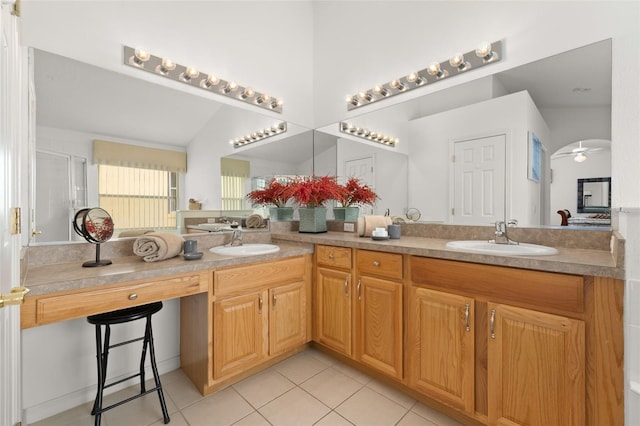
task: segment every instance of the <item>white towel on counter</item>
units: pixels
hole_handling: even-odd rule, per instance
[[[143,257],[144,262],[152,262],[159,261],[175,257],[182,251],[184,240],[181,235],[169,233],[150,233],[135,239],[133,249],[135,255]]]
[[[379,227],[387,229],[388,225],[392,224],[392,220],[389,216],[373,215],[368,215],[359,217],[358,222],[358,230],[359,236],[371,237],[372,233],[375,229]]]

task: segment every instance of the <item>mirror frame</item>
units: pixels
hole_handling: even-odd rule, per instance
[[[577,180],[577,213],[610,213],[611,207],[611,177],[604,177],[600,178],[585,178]],[[585,206],[583,201],[584,189],[584,183],[598,183],[600,182],[608,182],[608,206]]]

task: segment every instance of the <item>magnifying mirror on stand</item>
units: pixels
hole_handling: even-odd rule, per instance
[[[86,208],[78,211],[74,217],[73,226],[76,233],[84,238],[88,242],[96,245],[96,252],[95,261],[88,261],[82,264],[83,267],[93,267],[111,265],[112,261],[108,259],[100,260],[100,244],[106,242],[112,237],[114,230],[114,225],[111,216],[104,209],[98,208]]]

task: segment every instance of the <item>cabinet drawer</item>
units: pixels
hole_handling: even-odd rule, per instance
[[[275,284],[284,284],[303,280],[305,275],[305,261],[303,257],[296,257],[287,259],[264,263],[235,267],[223,270],[216,270],[214,273],[214,295],[219,296],[232,294],[242,292],[249,289],[266,288]]]
[[[374,275],[394,279],[402,279],[403,273],[402,255],[400,254],[387,253],[364,250],[357,250],[356,265],[358,273]]]
[[[187,296],[208,290],[205,281],[201,289],[200,275],[190,275],[175,278],[152,281],[138,282],[120,286],[92,290],[64,295],[39,298],[36,303],[36,320],[39,325],[111,311],[177,297]]]
[[[352,252],[351,248],[320,245],[316,245],[316,261],[318,265],[325,266],[348,269],[351,269],[352,265]]]
[[[410,262],[411,278],[412,284],[423,284],[433,287],[485,296],[495,300],[555,309],[579,313],[584,312],[584,278],[580,276],[495,266],[412,256]]]

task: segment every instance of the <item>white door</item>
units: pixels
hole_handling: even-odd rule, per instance
[[[358,178],[362,184],[366,184],[375,190],[374,160],[372,156],[359,159],[349,160],[345,160],[345,178],[347,179],[353,177]],[[360,206],[360,215],[368,215],[373,213],[373,206],[366,205],[368,206]]]
[[[0,12],[0,89],[0,188],[0,273],[0,294],[7,295],[13,287],[19,285],[19,267],[20,235],[12,225],[12,209],[20,205],[20,175],[19,162],[20,146],[21,100],[20,49],[18,39],[17,18],[11,15],[12,5],[2,4]],[[19,423],[21,419],[20,326],[19,306],[6,306],[0,309],[0,425],[14,425]]]
[[[506,135],[500,135],[454,142],[454,151],[453,204],[451,214],[451,223],[461,225],[486,225],[499,220],[505,220],[505,163]]]

